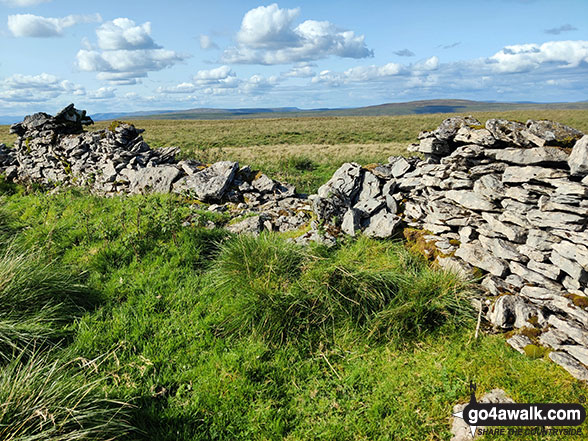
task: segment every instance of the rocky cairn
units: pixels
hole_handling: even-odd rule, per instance
[[[299,195],[291,185],[275,181],[236,162],[224,161],[209,165],[192,160],[176,160],[177,148],[150,149],[135,126],[114,122],[109,129],[84,133],[83,126],[93,121],[71,105],[54,117],[41,113],[30,116],[10,129],[19,136],[13,150],[0,145],[0,170],[9,180],[47,185],[83,185],[100,194],[175,192],[208,204],[208,210],[229,212],[234,220],[228,227],[232,232],[298,231],[293,240],[299,243],[317,241],[333,245],[339,236],[362,234],[375,238],[418,237],[431,261],[469,277],[479,277],[487,296],[481,304],[495,329],[512,331],[508,343],[522,353],[549,351],[549,357],[577,378],[588,380],[588,135],[553,121],[528,121],[524,123],[491,118],[483,125],[472,117],[447,118],[434,132],[423,132],[409,149],[422,157],[390,157],[388,163],[364,167],[354,163],[343,164],[315,195]]]

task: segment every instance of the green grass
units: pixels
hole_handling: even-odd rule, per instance
[[[119,407],[115,424],[139,427],[129,439],[172,441],[195,440],[386,440],[449,440],[451,406],[469,398],[469,380],[477,381],[479,394],[499,386],[519,402],[576,402],[588,389],[546,358],[531,359],[510,349],[500,335],[484,335],[474,341],[474,324],[467,302],[468,285],[449,274],[435,271],[397,243],[357,238],[336,249],[295,246],[272,234],[257,238],[233,237],[223,230],[180,226],[187,217],[204,216],[196,207],[174,196],[96,198],[78,190],[50,195],[14,188],[0,197],[18,246],[41,248],[44,258],[66,266],[72,274],[83,274],[83,283],[101,300],[66,327],[71,337],[52,352],[54,359],[79,360],[84,369],[56,373],[56,378],[67,383],[64,390],[85,390],[89,383],[96,385],[88,399],[102,412],[113,402],[131,402],[135,407]],[[16,375],[12,367],[4,374],[11,379]],[[107,439],[107,431],[96,439]]]

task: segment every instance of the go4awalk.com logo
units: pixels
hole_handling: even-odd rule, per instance
[[[581,433],[581,429],[554,429],[553,426],[559,427],[566,426],[579,426],[586,420],[586,410],[581,404],[569,403],[477,403],[475,395],[476,385],[470,382],[470,401],[461,412],[453,414],[454,417],[461,418],[469,425],[472,437],[475,437],[477,428],[479,434],[499,433],[504,434],[551,434],[556,432],[563,434],[572,434],[576,435]],[[494,427],[506,427],[504,426],[515,427],[514,429],[487,429]],[[535,427],[535,429],[529,429],[515,428],[519,426]],[[478,429],[481,425],[486,429]]]

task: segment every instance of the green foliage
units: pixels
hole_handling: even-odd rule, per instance
[[[0,400],[2,407],[0,414],[0,437],[4,440],[31,441],[35,440],[54,441],[64,441],[86,439],[99,440],[113,440],[120,439],[131,432],[132,426],[128,423],[130,407],[123,403],[112,400],[105,399],[100,389],[105,380],[93,376],[87,377],[86,373],[72,363],[58,358],[53,360],[51,353],[45,354],[34,352],[26,360],[22,355],[18,356],[6,366],[0,367]]]

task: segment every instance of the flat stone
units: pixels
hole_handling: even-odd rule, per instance
[[[535,249],[542,251],[547,251],[551,252],[555,244],[561,242],[561,239],[554,235],[542,230],[536,229],[529,229],[526,244],[527,245]]]
[[[542,333],[539,338],[539,342],[544,346],[549,347],[553,349],[559,349],[561,345],[569,340],[568,336],[562,332],[554,328],[550,328],[550,329]]]
[[[524,149],[518,148],[507,148],[496,153],[496,160],[521,165],[532,165],[558,163],[566,163],[568,160],[568,154],[556,147],[540,147],[536,148],[528,148]]]
[[[410,164],[405,158],[401,157],[396,157],[396,159],[394,162],[390,161],[391,157],[390,159],[389,157],[389,161],[393,166],[391,171],[394,178],[398,178],[402,176],[410,170],[411,166]]]
[[[514,121],[499,119],[490,119],[486,121],[485,128],[491,133],[494,138],[507,144],[513,144],[519,146],[526,147],[531,145],[529,139],[525,136],[526,128],[524,124]]]
[[[580,207],[572,205],[555,202],[547,196],[541,196],[538,202],[539,209],[542,211],[561,211],[578,215],[583,217],[588,218],[588,208],[584,207]]]
[[[527,281],[542,286],[550,288],[557,288],[557,284],[543,275],[528,268],[515,261],[510,261],[509,266],[511,271]]]
[[[570,169],[571,174],[575,176],[580,176],[580,177],[588,175],[588,135],[584,135],[581,139],[576,142],[569,157],[568,162]]]
[[[552,280],[557,280],[560,274],[560,269],[556,266],[546,263],[537,262],[533,260],[528,260],[527,267],[532,270]]]
[[[548,254],[545,252],[540,251],[534,248],[527,245],[519,245],[516,250],[521,254],[536,262],[542,263],[546,261]]]
[[[562,241],[553,245],[553,250],[557,252],[562,256],[579,264],[583,268],[588,271],[588,248],[577,241],[576,243],[572,243],[566,240],[562,240]]]
[[[221,200],[232,181],[239,167],[237,162],[223,161],[213,164],[207,168],[181,179],[173,185],[173,192],[183,192],[194,193],[199,200],[208,201],[217,201]]]
[[[531,210],[526,214],[526,218],[532,226],[543,228],[551,228],[568,229],[574,231],[579,231],[583,230],[588,218],[571,213],[557,212],[544,212],[540,210]]]
[[[478,238],[481,244],[485,249],[489,251],[495,256],[501,259],[509,260],[513,260],[521,262],[526,262],[528,258],[519,254],[515,246],[506,241],[496,238],[489,238],[485,236],[481,235]]]
[[[472,266],[465,262],[459,259],[452,257],[444,257],[438,256],[436,260],[437,264],[442,268],[447,271],[449,271],[458,275],[465,280],[470,280],[473,275],[473,270]]]
[[[454,138],[454,142],[459,143],[470,144],[474,144],[484,146],[491,146],[495,145],[497,141],[491,133],[486,128],[480,129],[475,129],[468,126],[464,126],[459,129]]]
[[[528,298],[532,300],[546,301],[550,300],[554,300],[562,296],[564,294],[560,291],[550,289],[537,286],[524,286],[520,292],[521,295]]]
[[[382,210],[370,219],[368,227],[364,230],[364,234],[369,237],[376,238],[388,238],[394,235],[402,222],[401,218],[397,216]]]
[[[588,347],[588,332],[583,328],[569,320],[563,320],[559,318],[554,315],[551,315],[548,320],[548,323],[555,328],[577,343]]]
[[[251,182],[251,185],[257,190],[262,193],[269,193],[273,192],[276,187],[276,183],[270,178],[266,175],[262,173],[259,177]]]
[[[515,335],[508,339],[507,338],[507,342],[511,347],[519,352],[524,355],[526,354],[524,350],[525,347],[529,345],[534,344],[533,343],[529,337],[522,335]]]
[[[492,211],[496,210],[496,206],[492,203],[486,199],[473,192],[465,190],[450,190],[446,192],[446,198],[454,201],[462,206],[471,210],[480,211]]]
[[[549,353],[549,358],[556,363],[565,369],[571,375],[577,379],[584,381],[588,381],[588,369],[572,356],[564,352],[555,351]]]
[[[380,185],[380,180],[372,173],[367,170],[364,174],[362,185],[358,197],[358,201],[365,201],[376,198],[381,194]]]
[[[140,169],[133,174],[130,184],[130,191],[133,193],[169,193],[173,183],[181,174],[177,167],[173,166],[158,166],[154,167],[148,167]]]
[[[572,143],[584,135],[578,130],[554,121],[546,120],[527,120],[526,125],[527,131],[545,141],[546,145],[555,145],[567,147]]]
[[[467,244],[461,244],[460,248],[455,252],[455,256],[460,258],[472,265],[487,271],[496,276],[501,277],[505,276],[508,270],[508,266],[504,261],[493,256],[484,250],[481,246],[479,241],[475,241]]]
[[[505,169],[502,179],[502,183],[524,183],[534,181],[543,181],[551,179],[566,177],[566,172],[562,170],[547,168],[536,166],[526,166],[522,167],[518,166],[510,166]]]
[[[419,145],[416,147],[415,151],[426,154],[442,155],[446,154],[450,152],[450,147],[446,142],[435,137],[429,137],[421,140]]]
[[[370,217],[374,213],[385,205],[385,201],[378,199],[370,199],[366,200],[361,200],[352,207],[361,213],[362,217]]]
[[[498,298],[488,312],[488,320],[495,326],[503,329],[520,328],[527,325],[527,321],[533,314],[534,310],[520,297],[512,295],[505,295]]]
[[[473,187],[473,191],[480,196],[489,200],[490,201],[495,201],[500,199],[504,196],[505,192],[505,188],[500,179],[494,174],[488,174],[484,175],[475,181]]]
[[[588,348],[578,345],[561,345],[559,349],[566,352],[585,365],[588,366]]]
[[[471,116],[464,117],[460,116],[456,116],[445,119],[433,133],[437,137],[442,140],[448,141],[453,139],[461,127],[477,126],[481,126],[481,122]]]
[[[362,169],[360,165],[355,163],[345,163],[336,171],[328,182],[319,188],[318,192],[318,196],[322,198],[327,198],[333,195],[335,195],[346,201],[350,201],[359,193],[362,176]]]
[[[553,250],[550,256],[550,259],[553,264],[557,266],[563,271],[574,279],[578,281],[582,285],[588,283],[588,274],[581,265],[575,262],[564,257],[555,250]]]
[[[261,216],[257,215],[246,218],[240,221],[227,226],[226,229],[231,232],[238,234],[248,233],[255,235],[259,234],[264,228],[264,220]]]
[[[517,243],[524,243],[526,239],[527,231],[523,228],[519,226],[505,223],[501,222],[489,213],[482,213],[482,218],[487,222],[490,229],[495,232],[506,237],[509,241]]]
[[[355,236],[358,231],[359,231],[361,223],[361,212],[358,210],[352,208],[347,211],[343,217],[343,220],[341,226],[341,230],[346,234],[351,236]]]

